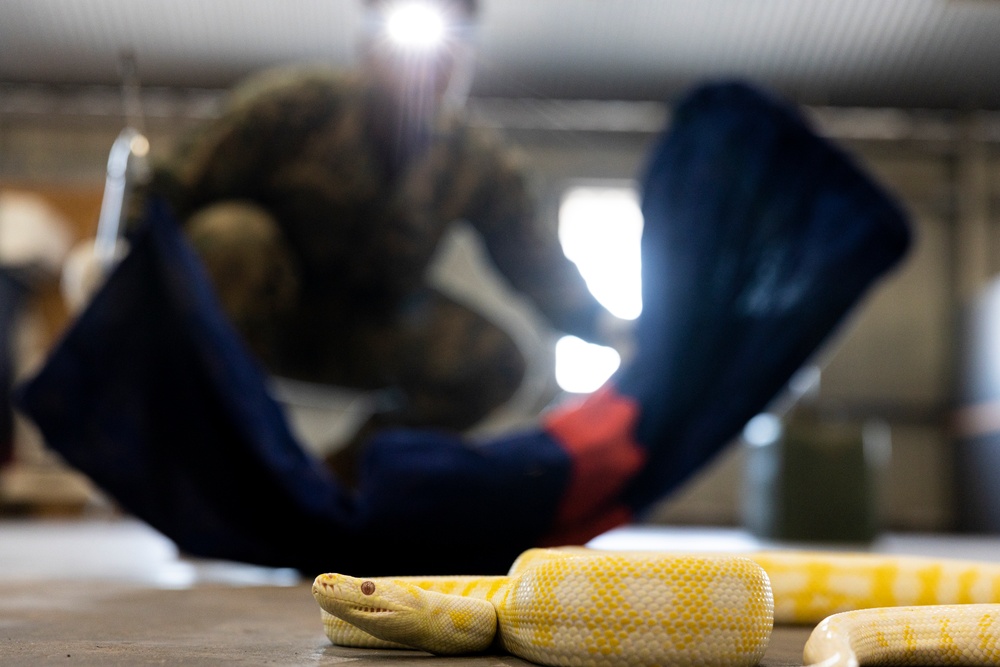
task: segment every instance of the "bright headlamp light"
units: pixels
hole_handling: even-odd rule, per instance
[[[379,4],[369,18],[369,28],[370,33],[402,50],[414,52],[431,52],[441,49],[450,41],[468,38],[471,28],[469,17],[463,16],[447,3],[431,0],[389,0]]]
[[[437,49],[443,44],[446,34],[446,19],[440,7],[425,2],[413,1],[400,2],[390,6],[384,19],[386,36],[397,46],[409,50],[425,51]]]

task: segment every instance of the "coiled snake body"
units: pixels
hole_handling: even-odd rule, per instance
[[[359,579],[337,574],[319,575],[312,590],[321,607],[327,635],[333,643],[348,646],[417,648],[440,654],[470,653],[496,645],[527,660],[554,666],[667,665],[756,665],[764,654],[773,623],[820,623],[805,646],[805,664],[835,667],[863,664],[997,664],[1000,660],[1000,603],[1000,587],[1000,564],[883,555],[780,551],[733,556],[606,552],[572,548],[563,550],[531,549],[520,556],[506,577],[415,577]]]

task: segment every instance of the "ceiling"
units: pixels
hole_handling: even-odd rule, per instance
[[[814,105],[923,108],[1000,109],[1000,3],[996,0],[483,0],[474,95],[485,97],[668,101],[692,83],[708,77],[745,77],[768,85],[801,102]],[[134,51],[143,85],[224,88],[249,71],[276,64],[321,60],[344,66],[352,62],[362,17],[359,0],[3,0],[0,4],[0,84],[117,84],[121,51]]]

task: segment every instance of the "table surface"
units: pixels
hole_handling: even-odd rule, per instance
[[[427,667],[473,665],[528,665],[525,661],[503,654],[440,659],[416,652],[360,650],[332,647],[323,635],[318,609],[306,583],[292,572],[227,563],[192,561],[179,556],[170,541],[135,521],[50,523],[0,522],[0,660],[3,664],[130,665],[167,664],[200,665],[258,664],[283,665],[372,664]],[[645,528],[613,532],[598,541],[599,546],[619,548],[661,548],[739,551],[760,545],[741,531]],[[1000,560],[1000,539],[929,536],[891,536],[873,546],[878,551],[932,554]],[[810,628],[777,627],[762,665],[798,665]]]

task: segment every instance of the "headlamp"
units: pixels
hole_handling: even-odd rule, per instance
[[[390,6],[384,18],[386,35],[396,46],[409,50],[427,51],[440,47],[446,36],[446,19],[440,8],[427,2],[412,1],[396,3]]]
[[[472,19],[458,8],[462,5],[436,0],[389,0],[375,3],[368,18],[368,33],[378,39],[386,41],[398,49],[411,52],[432,52],[440,49],[449,42],[468,39],[471,33]]]

